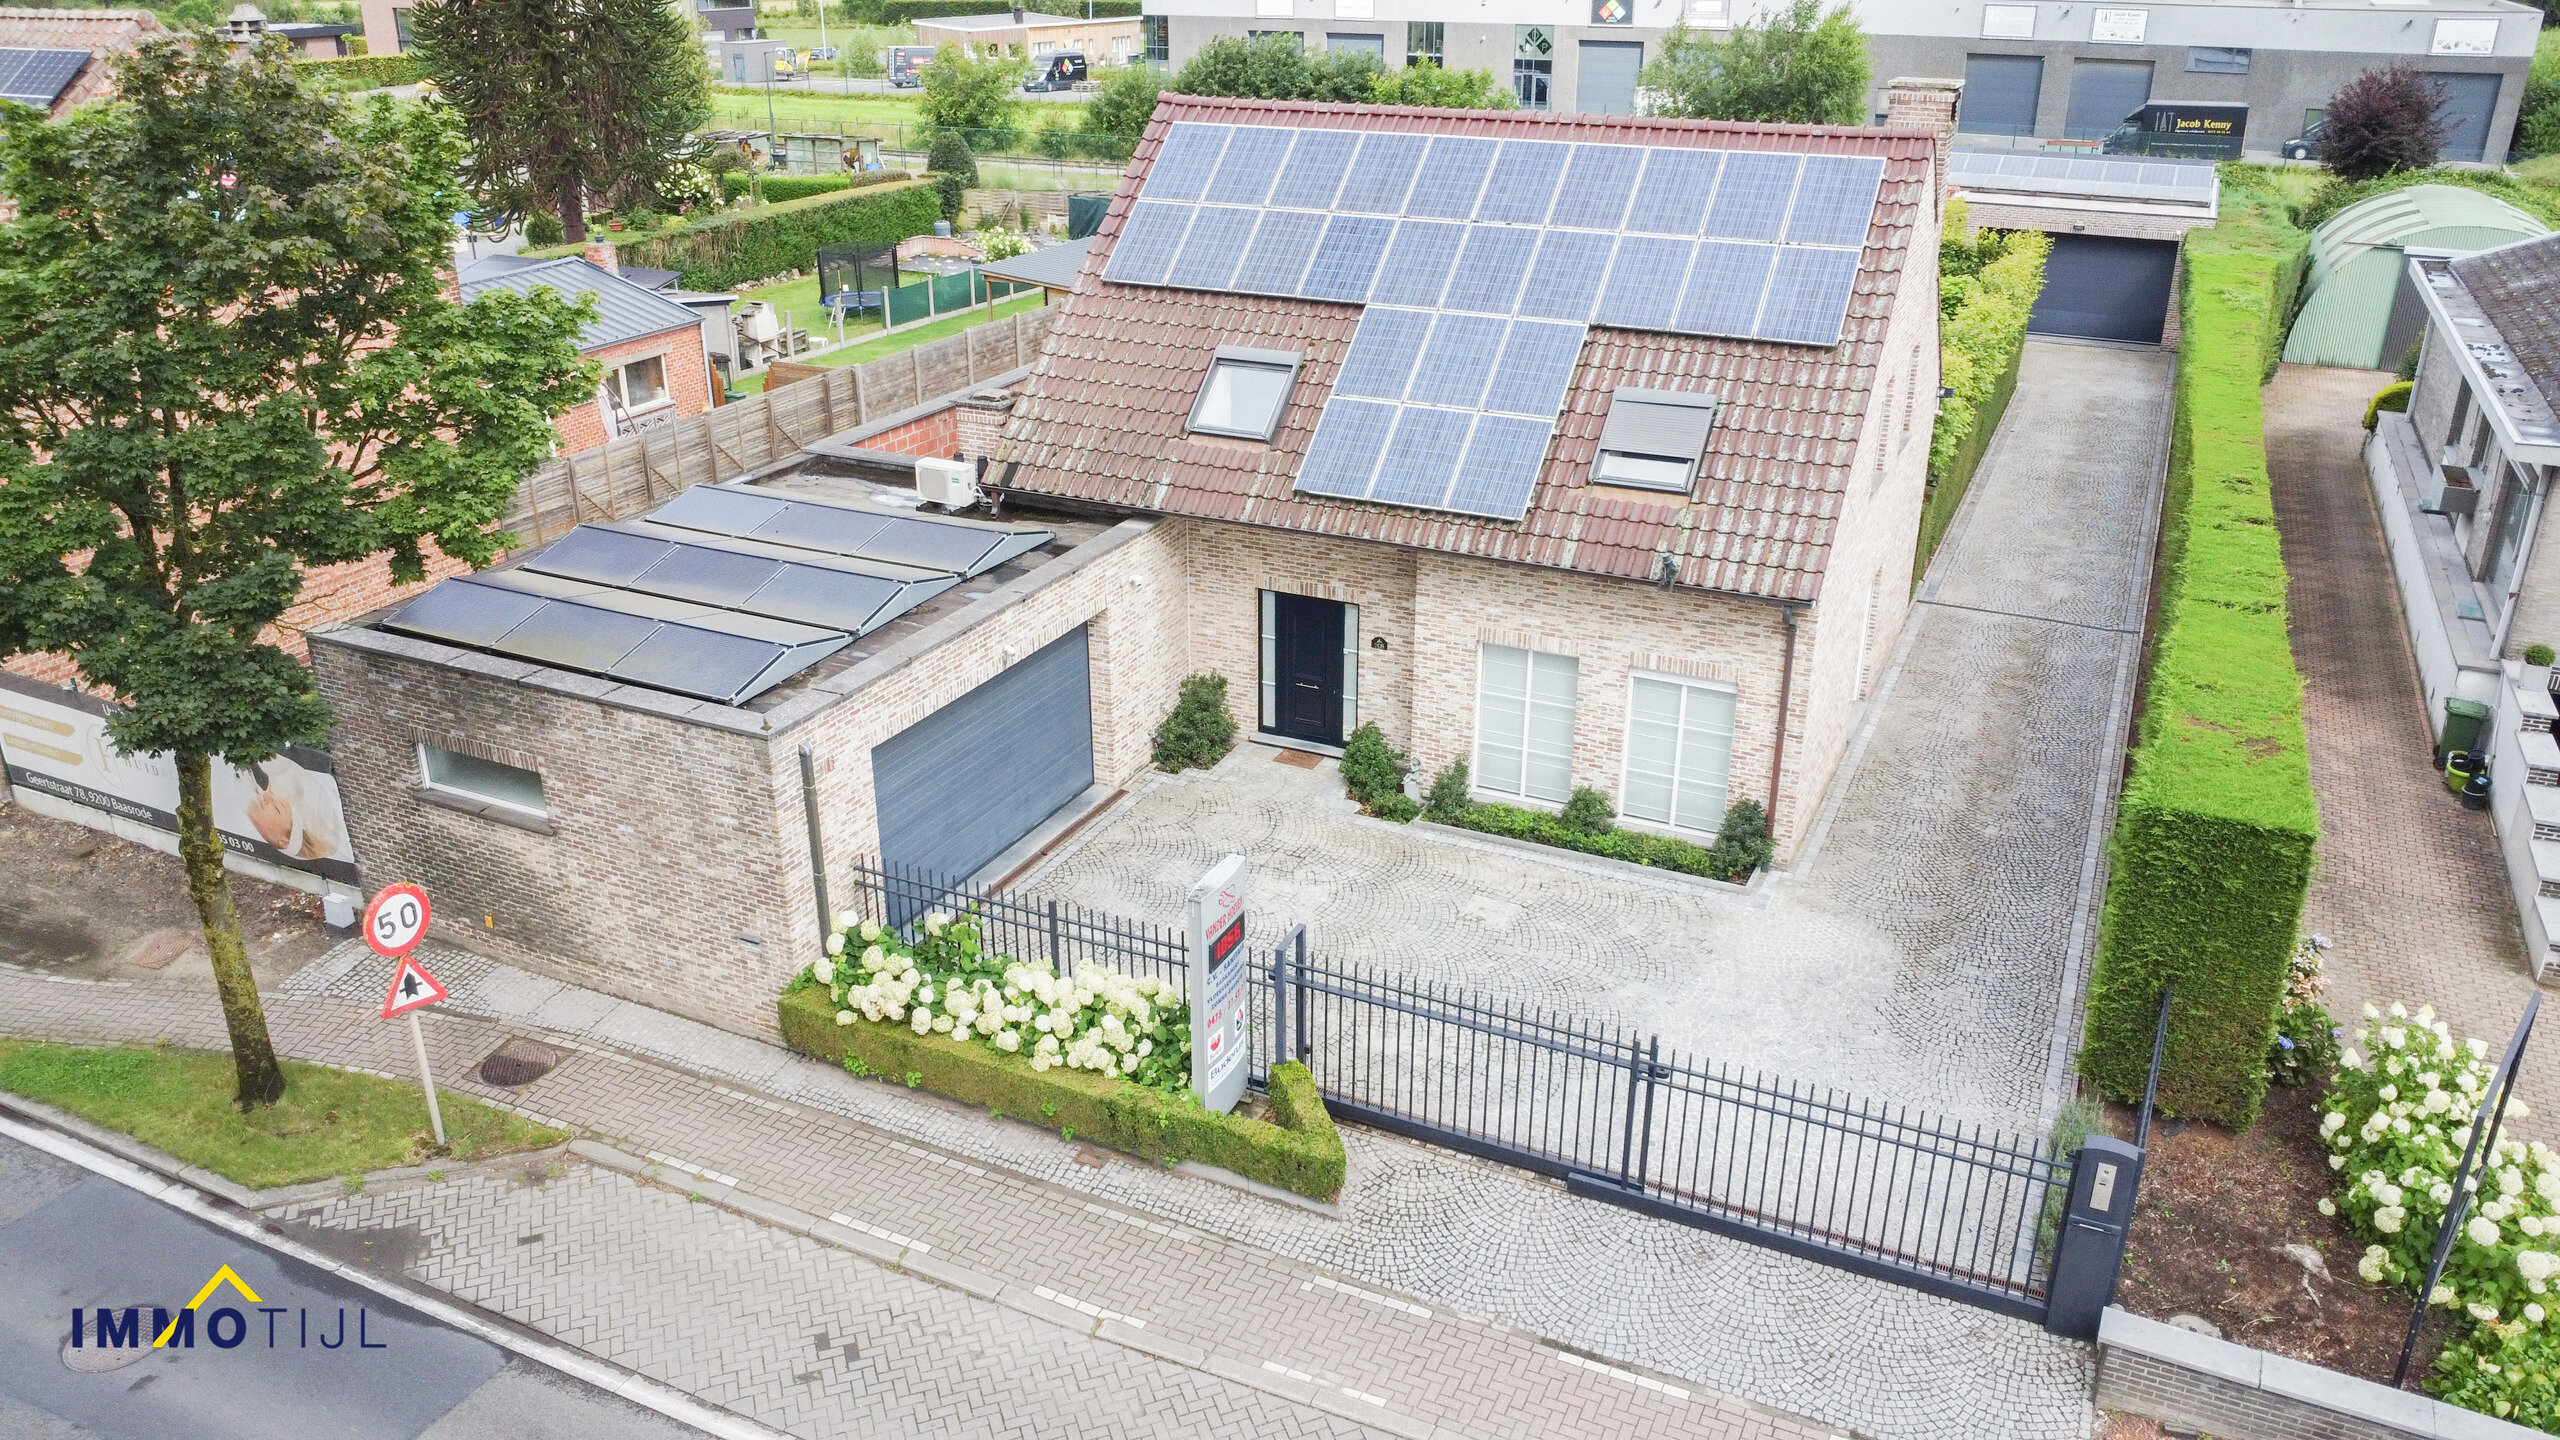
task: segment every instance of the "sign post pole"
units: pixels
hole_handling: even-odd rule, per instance
[[[1192,1087],[1207,1109],[1227,1113],[1242,1099],[1248,1068],[1250,991],[1246,982],[1251,959],[1244,941],[1244,857],[1231,854],[1207,872],[1193,888],[1188,901],[1189,995],[1192,1011]]]
[[[439,1152],[448,1146],[417,1011],[447,997],[447,990],[409,954],[423,939],[431,912],[425,891],[412,883],[388,886],[368,905],[362,924],[367,944],[378,953],[397,962],[381,1013],[384,1020],[406,1016],[420,1073],[435,1144]]]

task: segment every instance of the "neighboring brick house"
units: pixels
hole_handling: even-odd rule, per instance
[[[1186,596],[1193,668],[1220,670],[1245,730],[1326,748],[1371,721],[1428,776],[1464,757],[1481,796],[1550,807],[1584,785],[1606,791],[1628,820],[1708,839],[1733,798],[1767,803],[1782,857],[1802,838],[1848,743],[1852,717],[1902,630],[1938,375],[1935,253],[1941,212],[1936,138],[1926,132],[1354,108],[1180,97],[1160,105],[998,445],[992,483],[1010,498],[1190,520]],[[1401,212],[1396,247],[1438,218],[1474,222],[1434,260],[1393,248],[1344,281],[1348,242]],[[1526,329],[1565,346],[1556,390],[1499,401]],[[1640,163],[1683,177],[1635,206],[1597,182]],[[1379,177],[1417,171],[1402,136],[1434,136],[1409,199]],[[1225,400],[1250,385],[1264,404],[1238,427]],[[1778,316],[1805,322],[1792,340],[1720,338],[1739,330],[1783,334]],[[1828,248],[1719,241],[1716,235],[1827,240]],[[1916,92],[1950,125],[1953,90]],[[1357,161],[1342,143],[1289,137],[1361,131]],[[1505,333],[1505,359],[1489,393],[1482,372]],[[1788,281],[1832,264],[1835,286]]]
[[[0,50],[59,52],[58,56],[32,61],[24,74],[54,92],[50,97],[50,117],[60,119],[76,106],[112,94],[114,59],[145,39],[170,33],[152,12],[143,10],[0,7]],[[87,61],[74,59],[74,52],[87,52]],[[15,97],[39,104],[31,94]]]
[[[507,567],[312,638],[313,667],[339,719],[332,746],[367,884],[398,874],[431,888],[446,940],[745,1032],[770,1033],[774,990],[817,953],[821,901],[809,854],[813,826],[834,868],[870,856],[908,873],[998,882],[1139,777],[1183,675],[1220,670],[1248,733],[1323,750],[1372,719],[1428,771],[1469,756],[1483,793],[1543,805],[1595,784],[1640,823],[1709,838],[1731,798],[1774,798],[1781,847],[1799,842],[1905,618],[1936,373],[1937,138],[1921,131],[1634,122],[1170,99],[1158,110],[1074,289],[1020,390],[972,393],[945,416],[902,412],[721,485],[696,485],[641,520],[585,525]],[[1520,319],[1444,304],[1475,336],[1476,409],[1417,390],[1398,404],[1482,419],[1507,442],[1471,455],[1465,428],[1379,471],[1406,504],[1307,495],[1346,476],[1320,466],[1328,403],[1380,384],[1360,305],[1106,279],[1138,209],[1188,185],[1229,193],[1212,164],[1163,184],[1175,124],[1234,125],[1277,175],[1320,173],[1326,147],[1416,137],[1524,143],[1511,159],[1550,171],[1543,194],[1499,197],[1512,274],[1558,287]],[[1797,339],[1718,339],[1676,283],[1700,239],[1738,227],[1773,237],[1709,251],[1718,274],[1789,275],[1765,321],[1759,287],[1724,286],[1724,327]],[[943,446],[981,456],[1001,526],[944,514]],[[1385,253],[1383,269],[1485,285],[1503,267]],[[1525,258],[1559,234],[1590,270],[1624,245],[1627,283]],[[1650,305],[1651,324],[1587,323],[1570,306]],[[1228,230],[1204,256],[1255,266],[1266,247]],[[1481,388],[1503,343],[1486,329],[1545,341]],[[1626,214],[1640,165],[1686,177]],[[1419,506],[1414,476],[1455,472],[1461,492]],[[1414,227],[1372,197],[1354,229]],[[1710,209],[1717,166],[1733,165],[1730,216]],[[1371,315],[1430,307],[1364,290]],[[1548,219],[1544,193],[1575,194],[1576,214]],[[1323,220],[1285,220],[1307,255]],[[661,961],[632,965],[635,932]],[[682,484],[684,454],[652,462]],[[1306,166],[1279,157],[1313,134]]]
[[[604,367],[596,396],[558,417],[561,452],[575,454],[601,445],[616,437],[712,409],[712,373],[702,315],[662,294],[622,278],[610,243],[589,247],[589,259],[567,257],[534,263],[468,267],[459,284],[464,302],[495,288],[522,293],[545,287],[568,299],[592,297],[598,313],[579,333],[580,351]]]

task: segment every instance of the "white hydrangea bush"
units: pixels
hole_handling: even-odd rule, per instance
[[[2320,1134],[2340,1191],[2323,1213],[2340,1213],[2370,1242],[2357,1268],[2365,1281],[2414,1288],[2423,1282],[2474,1119],[2484,1101],[2496,1064],[2482,1040],[2457,1041],[2427,1005],[2411,1013],[2397,1001],[2386,1011],[2367,1005],[2353,1044],[2341,1052],[2335,1090],[2324,1100]],[[2560,1151],[2508,1137],[2527,1107],[2511,1098],[2495,1156],[2473,1180],[2475,1192],[2466,1223],[2454,1242],[2432,1303],[2461,1309],[2483,1326],[2539,1327],[2560,1304],[2551,1286],[2560,1280]]]
[[[914,942],[873,921],[840,921],[812,975],[830,989],[840,1026],[864,1021],[907,1025],[918,1034],[940,1033],[1026,1059],[1034,1071],[1064,1068],[1117,1077],[1176,1095],[1188,1092],[1191,1017],[1180,985],[1154,977],[1132,977],[1095,965],[1063,977],[987,949],[975,916],[928,914]]]

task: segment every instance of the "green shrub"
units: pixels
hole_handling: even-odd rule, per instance
[[[1412,803],[1401,790],[1410,766],[1408,758],[1388,746],[1375,722],[1360,725],[1346,743],[1339,767],[1348,791],[1371,814],[1401,822],[1413,818],[1419,807],[1414,805],[1412,813],[1394,814]]]
[[[419,59],[412,54],[310,58],[295,62],[299,78],[319,88],[331,91],[356,91],[419,83],[428,77]]]
[[[911,175],[902,169],[891,167],[878,170],[855,172],[848,171],[817,175],[767,175],[762,180],[761,191],[764,202],[770,204],[912,179]],[[747,199],[755,186],[748,173],[733,169],[721,174],[720,181],[725,193],[733,199]]]
[[[2556,659],[2560,659],[2560,651],[2556,651],[2550,644],[2542,642],[2533,642],[2525,646],[2522,657],[2527,665],[2548,666],[2553,664]]]
[[[2550,1325],[2509,1324],[2481,1327],[2447,1345],[2438,1355],[2424,1385],[2428,1393],[2445,1402],[2543,1432],[2560,1434],[2560,1337]]]
[[[2266,1058],[2271,1082],[2290,1087],[2324,1081],[2335,1066],[2339,1055],[2334,1018],[2317,1002],[2284,1006],[2278,1011],[2275,1034]]]
[[[979,174],[975,157],[963,136],[957,130],[941,129],[935,132],[929,146],[926,163],[928,171],[938,175],[958,176],[967,187],[979,184]]]
[[[864,25],[908,25],[915,20],[987,14],[991,7],[989,0],[851,0],[845,8],[849,16]],[[1083,0],[1034,0],[1023,7],[1033,12],[1081,18],[1087,15]],[[1094,18],[1139,16],[1142,0],[1091,0]]]
[[[1721,878],[1746,879],[1754,871],[1767,865],[1775,851],[1765,808],[1758,801],[1745,798],[1730,802],[1710,854],[1713,872]]]
[[[857,1072],[909,1078],[919,1088],[1019,1118],[1036,1117],[1084,1139],[1170,1164],[1192,1159],[1316,1199],[1329,1201],[1340,1193],[1346,1167],[1342,1141],[1306,1068],[1293,1061],[1273,1066],[1268,1081],[1275,1122],[1210,1112],[1189,1095],[1173,1096],[1129,1081],[1061,1067],[1035,1073],[1026,1060],[938,1034],[918,1035],[908,1026],[862,1020],[839,1024],[826,989],[805,974],[783,993],[779,1005],[780,1031],[791,1048]]]
[[[1429,788],[1423,807],[1422,816],[1436,823],[1455,824],[1472,803],[1469,761],[1463,756],[1455,759],[1435,777]]]
[[[1930,440],[1929,494],[1924,506],[1914,567],[1915,584],[1949,525],[1994,434],[2016,383],[2030,311],[2041,289],[2051,239],[2039,232],[1980,230],[1967,239],[1958,235],[1968,221],[1960,199],[1949,202],[1946,241],[1941,248],[1942,384],[1953,393],[1940,401]]]
[[[2288,274],[2298,273],[2298,234],[2247,222],[2230,233],[2191,232],[2186,246],[2182,341],[2161,545],[2158,617],[2138,735],[2111,842],[2112,869],[2090,990],[2081,1071],[2111,1095],[2128,1100],[2142,1093],[2160,992],[2172,980],[2177,989],[2158,1099],[2164,1111],[2245,1128],[2254,1122],[2269,1077],[2262,1059],[2271,1045],[2319,829],[2302,730],[2302,686],[2286,635],[2286,584],[2265,466],[2260,385]]]
[[[1207,769],[1224,757],[1235,743],[1236,723],[1226,706],[1228,683],[1223,675],[1209,672],[1188,676],[1182,681],[1175,705],[1153,735],[1153,763],[1166,770]]]
[[[1612,830],[1617,811],[1606,793],[1593,787],[1580,787],[1573,790],[1558,816],[1559,822],[1567,828],[1595,835]]]
[[[683,288],[700,291],[735,289],[785,272],[813,270],[817,246],[836,244],[880,244],[931,231],[937,215],[933,188],[907,181],[718,214],[619,243],[621,264],[678,271]]]
[[[525,219],[523,228],[527,244],[536,248],[558,246],[565,241],[565,231],[562,221],[550,212],[537,210],[530,213]]]
[[[2377,428],[2379,414],[2384,411],[2406,413],[2414,386],[2411,381],[2399,381],[2378,391],[2369,403],[2364,418],[2364,428],[2370,432]]]

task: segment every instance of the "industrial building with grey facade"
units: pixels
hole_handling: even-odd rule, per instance
[[[2511,144],[2542,12],[2511,0],[2222,0],[2205,4],[1921,3],[1917,0],[1852,0],[1852,10],[1869,37],[1875,84],[1872,115],[1882,122],[1885,84],[1896,75],[1962,78],[1967,84],[1961,124],[1968,144],[2099,150],[2146,106],[2227,106],[2211,128],[2253,158],[2274,158],[2315,124],[2337,88],[2359,73],[2397,61],[2415,66],[2444,86],[2448,160],[2498,162]],[[1176,68],[1213,37],[1292,32],[1314,49],[1371,51],[1390,64],[1432,63],[1508,76],[1523,107],[1592,114],[1633,114],[1641,110],[1640,74],[1676,24],[1720,34],[1760,12],[1756,0],[1512,0],[1467,11],[1443,0],[1149,0],[1146,33],[1151,59]]]

